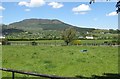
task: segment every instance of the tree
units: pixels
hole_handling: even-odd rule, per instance
[[[90,5],[93,1],[94,4],[95,0],[90,0],[89,4],[90,2]]]
[[[89,0],[91,1],[88,3],[92,4],[90,3],[95,3],[96,0]],[[111,0],[107,0],[105,1],[109,1]]]
[[[117,0],[116,9],[117,7],[116,12],[119,13],[120,11],[120,0]],[[95,3],[96,0],[90,0],[89,4],[90,2],[90,4]],[[109,1],[111,0],[107,0],[105,1]]]
[[[120,11],[120,0],[119,0],[116,5],[117,10],[116,11],[118,14]]]
[[[75,29],[70,27],[70,28],[65,29],[62,34],[62,39],[65,41],[66,45],[70,45],[68,44],[71,43],[74,39],[76,35],[76,30]]]

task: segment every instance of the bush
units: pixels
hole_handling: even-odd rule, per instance
[[[37,45],[37,42],[33,41],[31,44],[34,46]]]
[[[113,39],[112,44],[116,45],[120,45],[120,40],[118,39],[119,40],[114,40]]]
[[[11,43],[6,40],[2,40],[2,45],[11,45]]]
[[[70,43],[73,45],[81,45],[81,41],[79,40],[74,40]]]

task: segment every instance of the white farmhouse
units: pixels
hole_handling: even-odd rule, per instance
[[[0,36],[0,45],[2,45],[2,39],[6,39],[4,38],[6,37]]]
[[[92,36],[86,36],[86,39],[94,39],[94,37]]]
[[[0,39],[5,39],[5,37],[1,36],[0,35]]]

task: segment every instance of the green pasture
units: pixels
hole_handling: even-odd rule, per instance
[[[2,46],[2,67],[5,68],[9,68],[19,70],[27,71],[31,72],[35,72],[45,74],[55,75],[62,76],[75,76],[79,75],[86,76],[97,75],[101,75],[104,73],[117,73],[118,71],[118,48],[116,47],[104,46],[98,47],[100,46],[30,46],[10,45]],[[10,77],[11,75],[11,73],[9,73],[3,72],[3,77]],[[82,52],[83,48],[87,50],[87,52]],[[16,76],[24,76],[26,75],[22,75],[16,74]]]

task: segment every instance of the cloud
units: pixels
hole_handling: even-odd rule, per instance
[[[45,1],[43,0],[32,0],[29,2],[22,1],[17,4],[21,6],[32,7],[39,7],[44,5],[45,3]]]
[[[76,13],[74,14],[85,14],[92,9],[88,6],[90,5],[82,4],[77,7],[75,7],[71,10],[74,12]]]
[[[1,6],[0,7],[0,11],[5,10],[5,8]]]
[[[52,2],[47,5],[54,7],[52,8],[60,8],[64,6],[63,4],[56,2]]]
[[[28,11],[32,11],[29,9],[25,9],[25,11],[30,12]]]
[[[28,8],[29,5],[30,4],[24,1],[22,1],[18,3],[18,5],[23,6],[27,6]]]
[[[117,12],[113,12],[106,14],[106,16],[114,16],[118,15]]]

